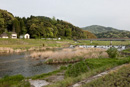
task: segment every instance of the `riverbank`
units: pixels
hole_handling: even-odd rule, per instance
[[[63,80],[55,82],[55,83],[50,84],[44,87],[73,87],[73,85],[81,81],[96,75],[107,70],[109,70],[117,66],[119,66],[123,64],[130,63],[130,58],[125,58],[113,59],[109,58],[107,59],[86,59],[85,62],[79,63],[77,63],[68,67],[66,71],[65,78]],[[81,67],[80,67],[82,64],[83,63],[85,63],[86,65],[83,64],[83,66]],[[89,68],[87,69],[87,71],[85,67]],[[85,68],[85,72],[84,70]]]
[[[8,47],[0,47],[0,54],[6,54],[19,53],[25,52],[30,51],[28,52],[35,51],[45,51],[49,50],[60,49],[60,47],[37,47],[23,48],[19,48],[15,49]]]
[[[31,51],[36,51],[45,50],[58,48],[69,47],[70,45],[71,44],[75,42],[71,40],[59,40],[61,41],[55,40],[50,40],[36,39],[0,39],[0,53],[11,53],[16,52],[16,53],[20,52]]]
[[[34,85],[39,85],[41,87],[46,84],[47,86],[45,87],[70,87],[76,83],[81,81],[85,79],[93,76],[99,73],[103,72],[107,70],[110,70],[112,68],[123,64],[130,63],[130,58],[128,57],[126,58],[120,58],[114,59],[110,58],[90,59],[86,59],[85,61],[79,62],[71,65],[65,66],[67,67],[62,67],[59,69],[55,71],[44,74],[38,75],[31,77],[26,78],[20,75],[19,75],[8,77],[7,76],[1,79],[0,80],[0,86],[2,87],[9,86],[7,87],[12,86],[16,86],[16,87],[18,86],[31,87],[31,83],[31,82],[35,82],[37,84],[32,85],[35,87]],[[87,69],[82,67],[90,67]],[[45,82],[45,84],[44,84],[41,82]],[[80,69],[81,67],[83,69]],[[85,71],[83,70],[86,69]],[[79,66],[80,68],[78,68]],[[61,73],[63,74],[60,74]],[[74,75],[71,75],[72,74]],[[32,79],[34,80],[31,80]]]
[[[130,81],[129,83],[130,79],[129,80],[130,74],[129,75],[130,69],[130,67],[129,69],[130,65],[130,64],[126,64],[121,66],[115,70],[108,72],[104,72],[108,74],[107,75],[101,76],[97,76],[99,77],[95,79],[91,79],[91,81],[87,82],[84,83],[86,84],[80,84],[83,85],[79,87],[107,87],[105,86],[110,87],[119,87],[117,86],[122,87],[130,87]],[[80,86],[76,86],[74,87],[78,87]]]
[[[19,52],[23,52],[33,50],[31,51],[38,50],[44,50],[44,48],[48,49],[49,48],[59,48],[70,47],[70,45],[78,46],[83,45],[81,46],[85,45],[89,45],[98,46],[102,45],[107,46],[105,45],[110,45],[111,42],[109,41],[92,41],[92,42],[88,40],[86,41],[87,40],[82,41],[81,39],[81,41],[65,40],[52,40],[36,39],[4,39],[0,38],[0,53],[6,52],[5,53]],[[130,41],[112,41],[112,45],[117,46],[125,46],[130,44]]]

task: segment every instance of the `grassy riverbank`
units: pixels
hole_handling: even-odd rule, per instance
[[[31,51],[44,50],[56,48],[69,47],[70,44],[75,42],[71,40],[62,40],[58,41],[54,40],[50,40],[36,39],[0,39],[0,53],[7,53],[20,52]]]
[[[110,45],[110,41],[94,41],[91,43],[88,39],[87,41],[83,40],[85,41],[79,40],[81,41],[66,40],[51,40],[35,39],[4,39],[0,38],[0,53],[2,53],[3,51],[3,53],[18,52],[32,51],[37,50],[45,50],[49,48],[49,49],[58,48],[69,47],[71,45]],[[112,45],[129,45],[130,43],[130,41],[112,41]]]
[[[6,76],[1,79],[0,80],[0,87],[30,87],[30,83],[27,81],[25,81],[25,77],[24,77],[21,75],[17,75],[13,76]]]
[[[88,40],[79,40],[78,42],[71,40],[57,40],[59,41],[54,40],[50,40],[36,39],[4,39],[0,38],[0,47],[8,47],[16,49],[19,48],[23,48],[38,47],[44,47],[42,46],[49,47],[65,47],[71,45],[69,44],[78,45],[110,45],[110,41],[92,41],[92,43]],[[112,45],[129,45],[130,43],[130,41],[112,41]]]
[[[130,62],[130,58],[113,59],[110,58],[106,59],[101,59],[103,58],[99,59],[87,59],[84,61],[85,65],[86,63],[88,67],[90,67],[90,69],[88,69],[88,70],[84,72],[83,67],[82,70],[80,68],[82,67],[78,68],[78,67],[82,65],[79,63],[77,63],[68,67],[66,71],[66,76],[64,80],[60,81],[57,82],[47,86],[45,87],[67,87],[72,85],[86,78],[88,78],[92,76],[97,74],[106,70],[108,70],[116,66],[122,65],[123,64],[128,63]],[[86,66],[81,66],[84,67]],[[85,67],[84,69],[86,69]]]
[[[114,72],[112,72],[105,76],[91,82],[82,86],[83,87],[130,87],[130,64],[128,65],[127,65],[123,67],[118,70],[117,70]]]
[[[56,74],[60,72],[65,71],[64,77],[66,77],[63,80],[56,82],[45,87],[67,87],[72,85],[86,78],[88,78],[92,76],[97,74],[106,70],[108,70],[116,66],[122,65],[123,64],[128,63],[130,62],[130,58],[128,57],[126,58],[101,58],[97,59],[93,58],[91,59],[87,59],[84,61],[69,65],[66,67],[62,67],[59,69],[55,71],[44,74],[38,75],[32,77],[26,78],[20,75],[12,76],[6,76],[1,79],[0,80],[0,87],[22,87],[22,86],[26,87],[30,87],[30,85],[28,81],[28,79],[36,79],[34,80],[41,79],[46,79],[46,78]]]
[[[23,48],[38,47],[44,47],[42,46],[49,47],[61,47],[66,46],[71,43],[75,43],[74,42],[73,40],[62,40],[58,41],[54,40],[50,40],[36,39],[0,39],[0,47],[7,47],[16,48],[14,49],[19,48]]]

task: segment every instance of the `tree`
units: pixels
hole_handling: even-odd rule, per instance
[[[53,16],[52,20],[52,24],[54,24],[54,26],[57,22],[56,18]]]
[[[0,28],[4,28],[4,18],[0,18]]]
[[[71,29],[65,29],[65,36],[67,37],[71,37],[72,33],[71,35]]]
[[[29,32],[32,38],[39,38],[40,34],[37,30],[37,26],[34,24],[32,24],[29,29]]]
[[[23,20],[20,20],[20,24],[21,34],[23,34],[27,33],[27,29],[26,28]]]
[[[55,26],[54,28],[53,35],[54,33],[53,37],[57,37],[58,30]]]
[[[19,36],[20,30],[20,24],[18,20],[16,19],[14,19],[13,24],[13,32],[16,32]]]

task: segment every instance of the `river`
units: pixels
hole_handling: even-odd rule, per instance
[[[17,54],[15,53],[13,54],[6,54],[0,55],[0,77],[2,77],[6,75],[10,75],[8,76],[14,75],[21,74],[26,77],[28,77],[33,76],[38,74],[47,73],[55,70],[58,69],[59,66],[57,65],[49,65],[42,63],[45,61],[43,60],[33,60],[29,58],[26,58],[27,55],[29,55],[29,53],[21,53]]]

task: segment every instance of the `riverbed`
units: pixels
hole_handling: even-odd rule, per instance
[[[47,73],[55,70],[58,69],[59,66],[57,65],[50,65],[44,64],[44,59],[34,60],[29,58],[25,58],[30,54],[28,52],[22,53],[6,54],[0,55],[0,77],[2,77],[6,75],[10,75],[8,76],[20,74],[26,77],[28,77],[33,76],[38,74]]]

